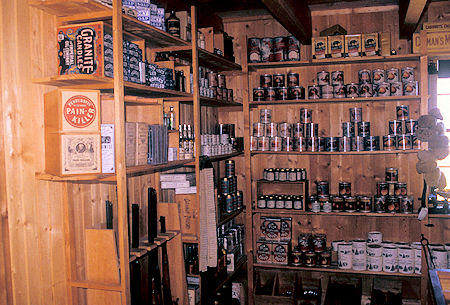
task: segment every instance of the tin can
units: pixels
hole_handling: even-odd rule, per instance
[[[316,184],[316,188],[317,194],[318,196],[325,195],[329,195],[329,185],[328,181],[317,181]]]
[[[223,177],[225,178],[221,178],[221,182],[220,187],[221,185],[220,189],[222,194],[230,194],[231,192],[231,190],[230,181],[228,177]]]
[[[226,195],[225,199],[226,213],[230,213],[234,212],[234,196],[231,194],[227,194],[229,195]]]
[[[292,87],[299,86],[299,75],[298,73],[294,73],[292,72],[287,74],[287,81],[288,87]]]
[[[256,63],[261,61],[261,56],[260,52],[261,46],[261,39],[259,38],[249,38],[248,41],[248,55],[249,63]]]
[[[286,83],[285,78],[285,74],[279,73],[275,74],[273,74],[273,86],[276,87],[285,87]]]
[[[313,251],[309,251],[305,253],[304,257],[304,261],[303,263],[305,266],[312,267],[316,265],[316,255]]]
[[[320,87],[316,85],[311,85],[313,86],[308,86],[308,99],[320,99],[321,97],[320,93],[321,93]]]
[[[319,138],[317,137],[307,137],[307,151],[310,152],[318,152],[319,150]]]
[[[288,90],[288,99],[293,100],[305,99],[305,91],[304,87],[300,86],[295,86],[293,87],[289,87]]]
[[[362,84],[370,84],[371,82],[371,74],[372,74],[370,70],[366,69],[360,69],[358,73],[359,83]]]
[[[319,152],[323,152],[327,151],[325,149],[325,137],[317,137],[318,141],[318,150]]]
[[[288,88],[286,87],[280,87],[276,89],[276,96],[277,100],[287,100],[288,98]]]
[[[362,115],[362,108],[354,107],[350,108],[349,107],[350,122],[361,122],[363,118]]]
[[[311,240],[312,238],[311,234],[303,233],[299,235],[298,240],[298,246],[302,252],[309,251],[312,249],[311,243],[312,244]]]
[[[409,106],[407,105],[398,105],[400,106],[396,106],[397,121],[398,120],[408,120],[409,118]]]
[[[294,137],[304,137],[305,133],[304,132],[305,125],[302,123],[294,123],[293,126],[293,133]]]
[[[285,37],[276,37],[274,38],[273,39],[273,61],[277,62],[284,61],[286,57],[286,53],[287,49]]]
[[[390,96],[390,84],[386,82],[381,82],[383,83],[380,83],[375,86],[374,87],[374,96],[380,96],[378,97],[386,96]]]
[[[402,198],[401,196],[400,211],[400,212],[405,214],[409,214],[413,213],[414,200],[413,196],[403,196]]]
[[[264,88],[260,87],[256,88],[253,88],[253,101],[264,101],[265,99],[265,92]]]
[[[335,152],[339,151],[339,137],[325,137],[325,151],[330,152]]]
[[[372,211],[372,201],[370,197],[366,196],[360,196],[358,202],[358,209],[360,212],[364,212],[367,213]]]
[[[282,148],[283,146],[283,151],[285,151],[289,152],[294,151],[294,138],[290,137],[285,137],[287,138],[282,138],[282,144],[283,142]],[[295,172],[294,173],[295,175]]]
[[[317,202],[317,196],[313,195],[309,196],[308,196],[306,200],[306,209],[307,211],[311,211],[312,210],[312,206],[314,202]],[[320,206],[319,207],[320,209]]]
[[[300,111],[300,123],[312,123],[312,110],[310,109],[305,108],[301,108]]]
[[[308,137],[318,137],[318,124],[314,123],[305,123],[305,136]]]
[[[366,136],[365,139],[364,145],[365,151],[379,151],[380,149],[379,136]]]
[[[343,122],[342,125],[342,133],[343,137],[354,137],[355,135],[355,123],[351,122]]]
[[[270,124],[265,124],[266,128],[266,132],[265,135],[269,137],[276,137],[278,134],[278,124],[276,123],[268,123]]]
[[[326,248],[326,235],[324,234],[315,234],[317,235],[313,235],[312,241],[313,245],[313,250],[316,252],[320,252],[325,250]]]
[[[400,211],[400,198],[393,196],[387,196],[386,201],[386,211],[392,213],[399,213]]]
[[[407,184],[402,182],[398,182],[394,183],[394,195],[397,196],[406,196],[407,194]]]
[[[337,212],[339,212],[343,210],[344,202],[343,198],[338,196],[333,196],[331,200],[332,200],[332,211]]]
[[[298,210],[302,210],[303,208],[303,196],[301,195],[296,195],[298,196],[293,196],[293,209]]]
[[[269,137],[265,137],[266,136],[262,137],[258,137],[258,150],[261,151],[269,151],[270,146]]]
[[[303,152],[307,151],[307,142],[305,137],[295,137],[294,140],[294,150],[298,152]]]
[[[285,201],[283,196],[275,196],[275,208],[278,209],[284,209],[285,207]]]
[[[300,59],[300,44],[298,40],[293,36],[288,36],[287,39],[287,60],[290,61],[299,61]]]
[[[358,136],[354,136],[356,137],[352,137],[351,144],[352,142],[352,151],[364,151],[364,137]]]
[[[235,162],[232,160],[227,160],[225,163],[225,175],[228,176],[235,176]]]
[[[385,213],[386,211],[386,196],[376,196],[378,197],[374,197],[374,211],[377,213]]]
[[[333,86],[329,85],[322,85],[324,86],[320,86],[321,92],[321,98],[328,99],[334,98],[333,97]]]
[[[266,208],[273,209],[275,208],[275,197],[271,195],[266,197]]]
[[[275,101],[276,99],[276,88],[274,87],[270,87],[268,88],[264,88],[265,96],[265,101]]]
[[[391,68],[387,70],[386,71],[386,76],[387,82],[391,83],[395,82],[399,82],[400,81],[399,74],[399,69],[397,68]]]
[[[253,151],[257,151],[258,149],[258,137],[252,136],[250,136],[250,150]]]
[[[411,135],[415,134],[415,133],[417,126],[417,120],[413,120],[407,119],[404,121],[405,125],[404,127],[405,134],[411,134]]]
[[[402,96],[403,94],[403,83],[401,82],[391,82],[390,88],[391,96]]]
[[[342,71],[333,71],[331,74],[331,84],[334,85],[344,85],[344,72]]]
[[[385,173],[385,181],[388,182],[398,182],[398,168],[397,168],[389,167],[391,168],[386,168]],[[386,195],[388,194],[383,194]],[[383,195],[382,193],[381,195]]]
[[[347,212],[355,212],[356,210],[356,198],[352,196],[344,198],[344,210]]]
[[[372,84],[368,83],[363,83],[365,84],[360,84],[359,90],[359,96],[362,97],[372,97],[373,95],[373,88]]]
[[[267,37],[261,39],[260,50],[261,58],[261,62],[266,62],[273,61],[273,39],[269,37]]]
[[[383,150],[391,151],[392,150],[396,150],[397,148],[397,137],[393,135],[385,135],[387,136],[383,136]]]
[[[389,121],[389,134],[392,135],[399,135],[403,134],[402,121],[396,120],[391,120],[393,121]]]
[[[333,85],[333,97],[336,98],[344,98],[346,97],[345,90],[345,86],[341,84],[336,84],[338,85]]]
[[[349,182],[339,182],[338,186],[339,188],[339,195],[342,196],[350,196],[351,194],[351,183]]]
[[[401,68],[401,81],[407,83],[405,82],[415,81],[415,69],[411,67],[403,67],[405,68]]]
[[[221,88],[226,88],[226,78],[224,74],[218,74],[218,87]]]
[[[279,136],[284,138],[285,137],[291,137],[292,135],[292,125],[289,123],[279,123],[278,134]]]
[[[291,264],[295,266],[300,266],[302,262],[302,252],[298,249],[296,248],[292,251],[291,256]]]
[[[412,149],[421,149],[421,143],[418,139],[416,135],[411,135]]]
[[[359,96],[359,84],[353,83],[351,83],[346,85],[346,92],[347,98],[355,98]]]
[[[271,123],[272,115],[272,110],[270,109],[261,109],[260,112],[260,123],[266,124]]]
[[[372,76],[373,84],[377,84],[378,85],[383,83],[386,82],[386,75],[385,70],[381,69],[376,69],[372,71]]]
[[[403,134],[397,136],[398,149],[401,150],[408,150],[413,149],[411,135],[407,135]]]
[[[228,89],[226,88],[219,88],[216,90],[222,90],[222,98],[223,100],[227,100],[228,96]]]
[[[272,137],[274,138],[270,138],[270,151],[273,151],[278,152],[282,151],[282,138],[280,137]]]
[[[405,82],[403,88],[404,89],[403,92],[405,96],[417,96],[418,94],[418,82],[416,81],[408,81],[410,82]]]
[[[265,124],[259,123],[253,123],[253,136],[260,137],[264,137],[266,135],[265,132]]]
[[[358,132],[358,136],[366,137],[370,136],[370,122],[368,122],[358,121],[357,126]]]
[[[382,196],[387,196],[389,193],[389,184],[386,182],[378,182],[377,185],[377,195],[381,197]]]
[[[260,87],[264,88],[273,87],[272,75],[270,74],[262,74],[264,75],[260,75]]]
[[[351,137],[340,137],[339,140],[339,151],[344,152],[352,151],[351,150],[352,146],[351,145]]]
[[[322,71],[317,73],[317,83],[319,86],[330,85],[330,73],[327,71]]]

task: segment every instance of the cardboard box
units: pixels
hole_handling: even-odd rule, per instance
[[[290,248],[290,242],[277,242],[279,243],[274,242],[272,245],[272,262],[273,264],[286,265],[288,264]]]
[[[314,59],[322,59],[327,57],[328,53],[328,41],[327,37],[312,37],[312,55]]]
[[[389,32],[384,32],[380,33],[380,54],[383,56],[390,56],[391,54],[391,33]]]
[[[101,124],[101,143],[102,147],[101,151],[102,161],[102,173],[115,173],[115,152],[114,129],[114,124]]]
[[[261,240],[270,241],[280,241],[280,218],[275,217],[271,217],[261,216],[259,219],[259,226],[255,227],[260,231],[256,233],[256,238]]]
[[[136,161],[135,165],[137,166],[139,165],[143,165],[147,164],[148,156],[148,144],[149,138],[148,131],[149,125],[146,123],[139,122],[134,124],[136,124]]]
[[[362,51],[365,56],[375,56],[379,54],[379,44],[378,33],[371,33],[367,34],[362,34]]]
[[[287,241],[287,242],[291,241],[292,237],[292,218],[290,217],[284,217],[280,219],[280,241]]]
[[[132,122],[125,122],[125,140],[126,166],[135,166],[136,162],[136,123]]]
[[[272,263],[272,245],[270,242],[262,241],[257,241],[256,244],[256,259],[257,263],[265,263],[269,264]]]
[[[347,56],[352,57],[356,57],[361,56],[362,49],[361,38],[361,34],[354,34],[350,35],[345,35],[345,47],[344,51],[346,55]]]
[[[345,43],[344,35],[338,35],[334,36],[328,36],[328,53],[332,58],[336,58],[343,57],[344,53],[344,49]]]

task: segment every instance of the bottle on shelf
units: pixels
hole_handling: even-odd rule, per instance
[[[172,106],[170,106],[170,109],[168,115],[168,122],[167,127],[168,125],[168,130],[175,130],[175,115],[176,115],[174,111],[174,107]]]
[[[175,15],[175,11],[170,11],[170,14],[166,21],[167,23],[167,32],[172,35],[180,38],[180,19]]]

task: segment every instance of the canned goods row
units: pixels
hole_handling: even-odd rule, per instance
[[[305,91],[304,87],[300,86],[296,86],[292,87],[277,87],[279,88],[272,87],[262,88],[264,87],[253,88],[253,101],[264,101],[287,100],[296,100],[305,99]]]
[[[318,136],[318,124],[312,123],[294,123],[294,124],[282,122],[283,123],[269,123],[265,124],[261,123],[253,123],[253,136],[260,137],[266,136],[271,137],[279,137],[284,138],[289,137]]]
[[[231,154],[233,151],[233,145],[231,144],[220,144],[216,145],[201,145],[201,155],[206,156],[215,156],[220,155]]]
[[[258,196],[257,201],[257,209],[286,209],[303,210],[303,195],[285,195],[281,194],[279,195],[262,195]]]
[[[230,136],[231,138],[235,138],[235,124],[216,124],[215,129],[215,134],[221,135],[226,134]]]
[[[258,38],[254,37],[248,39],[248,59],[249,63],[266,62],[295,61],[300,61],[300,44],[298,40],[293,36],[288,36],[286,37],[278,37],[270,38],[272,37]]]
[[[235,251],[234,253],[237,259],[245,253],[245,249],[244,245],[245,241],[245,226],[240,224],[236,224],[231,220],[229,225],[226,224],[218,228],[217,229],[217,235],[218,247],[224,249],[234,249]]]
[[[378,197],[387,196],[406,196],[407,194],[407,183],[401,182],[390,182],[382,181],[377,183],[377,195]],[[387,177],[391,174],[386,173],[386,178],[393,178],[391,177]]]
[[[306,181],[307,177],[307,173],[305,168],[265,168],[263,174],[263,179],[269,181],[288,181],[292,182],[299,181]]]
[[[220,179],[220,193],[223,194],[229,194],[236,193],[237,191],[237,176],[227,176],[229,177],[224,177]]]
[[[319,267],[329,267],[331,264],[331,253],[329,250],[321,251],[302,251],[297,247],[292,250],[290,261],[292,265],[296,266]]]
[[[230,135],[228,134],[202,134],[201,137],[201,145],[221,145],[219,144],[225,145],[230,143]]]
[[[320,234],[300,233],[298,239],[298,250],[303,251],[309,251],[320,252],[328,250],[326,247],[326,243],[327,239],[325,234]]]
[[[213,87],[226,88],[226,78],[224,74],[220,74],[216,72],[212,71],[210,71],[206,73],[206,78],[202,78],[204,77],[198,78],[203,81],[200,81],[200,85],[202,85],[205,87]]]
[[[234,100],[233,89],[222,88],[218,87],[206,87],[200,86],[199,88],[199,92],[200,96],[204,96],[210,98],[219,100],[224,101],[233,102]]]
[[[328,181],[316,181],[316,191],[318,196],[329,195],[329,185]],[[351,196],[351,182],[346,182],[342,181],[338,183],[339,192],[339,196]]]
[[[286,75],[282,73],[272,74],[264,74],[260,75],[260,87],[265,88],[278,87],[276,88],[283,87],[292,87],[299,86],[299,75],[298,73],[290,72],[292,73],[287,73]]]
[[[218,204],[222,213],[227,214],[229,214],[242,209],[243,207],[243,195],[242,191],[238,191],[234,193],[230,193],[218,194]]]
[[[417,120],[411,120],[407,119],[409,120],[395,120],[389,121],[389,135],[400,135],[407,134],[411,135],[415,134],[417,128],[417,124],[418,124]]]

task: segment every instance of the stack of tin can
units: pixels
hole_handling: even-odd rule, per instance
[[[410,119],[409,114],[409,105],[400,105],[396,107],[396,120],[389,121],[389,135],[383,136],[383,150],[397,150],[420,149],[420,142],[415,134],[417,126],[417,120]]]
[[[330,72],[325,71],[317,72],[317,85],[308,86],[308,99],[318,99],[322,98],[326,99],[333,98],[346,98],[346,87],[344,84],[344,71],[333,71],[330,76]]]
[[[210,156],[214,156],[218,155],[229,154],[234,151],[232,142],[235,137],[235,124],[217,124],[215,132],[204,134],[201,135],[201,155]]]
[[[297,100],[305,98],[305,89],[301,86],[299,86],[299,74],[291,72],[286,75],[281,73],[277,74],[266,74],[260,75],[260,87],[254,88],[253,91],[253,101],[264,101],[287,100]]]
[[[245,226],[242,224],[236,224],[235,218],[218,227],[217,230],[218,247],[226,250],[227,254],[227,261],[231,261],[229,266],[227,262],[227,268],[229,268],[239,261],[240,257],[241,257],[246,253],[245,248]],[[234,270],[228,270],[230,272]]]
[[[242,209],[243,207],[243,191],[238,190],[237,181],[237,177],[235,174],[235,162],[232,160],[227,160],[225,163],[225,177],[220,179],[220,190],[218,194],[218,202],[219,210],[223,216]]]
[[[255,223],[256,253],[256,259],[257,263],[262,263],[288,265],[289,260],[289,254],[291,246],[292,230],[292,217],[277,217],[261,216],[255,219]]]
[[[292,265],[296,266],[319,267],[329,267],[331,264],[331,252],[329,248],[327,248],[326,241],[326,234],[317,234],[301,233],[298,238],[298,245],[294,247],[290,256],[291,257],[290,261]]]
[[[288,36],[286,37],[278,37],[270,38],[272,37],[258,38],[254,37],[248,39],[248,63],[269,62],[292,61],[300,61],[300,44],[298,40],[293,36]]]
[[[227,89],[226,84],[226,79],[225,75],[218,73],[203,67],[199,67],[199,87],[200,95],[205,97],[212,98],[224,101],[233,102],[234,100],[233,93],[233,89]],[[191,81],[191,86],[193,83]]]

